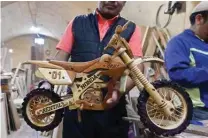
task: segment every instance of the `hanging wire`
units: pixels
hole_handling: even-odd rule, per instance
[[[37,12],[37,5],[35,3],[36,9],[35,14],[32,12],[29,1],[27,1],[27,3],[29,11],[31,18],[32,22],[34,25],[35,27],[37,24],[36,20]],[[34,17],[34,15],[35,15],[35,16]]]
[[[160,6],[157,11],[156,18],[156,26],[160,28],[166,28],[169,24],[172,18],[172,14],[171,16],[170,13],[167,21],[164,26],[161,26],[161,25],[159,21],[159,14],[163,6],[165,6],[165,4],[164,4],[160,5]]]
[[[38,4],[40,3],[35,2],[35,9],[36,9],[34,14],[32,11],[31,6],[29,1],[27,1],[27,3],[29,11],[31,17],[32,23],[36,28],[37,24],[37,19],[36,21],[37,17],[38,9],[39,5]],[[48,29],[45,27],[44,29],[48,31],[48,32],[52,34],[52,36],[50,37],[56,38],[53,32],[49,29]],[[39,35],[38,32],[37,35]]]

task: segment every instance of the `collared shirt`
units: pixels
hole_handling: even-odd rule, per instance
[[[73,19],[68,25],[61,39],[57,45],[56,48],[60,50],[62,50],[70,54],[73,46],[74,41],[74,37],[72,31],[72,29]],[[137,57],[141,57],[143,55],[142,53],[141,38],[141,34],[140,29],[137,25],[135,29],[135,30],[130,39],[129,44],[132,51],[133,55]],[[118,17],[119,16],[113,17],[115,18],[109,19],[107,20],[103,18],[100,13],[96,11],[96,12],[98,19],[98,26],[100,38],[101,41],[103,39],[108,29],[110,28],[111,24],[113,24]]]

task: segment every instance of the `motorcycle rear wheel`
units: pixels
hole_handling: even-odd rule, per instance
[[[48,131],[52,130],[59,125],[59,124],[62,120],[64,109],[60,109],[55,111],[55,112],[50,113],[37,116],[36,114],[35,116],[35,110],[41,107],[62,101],[58,94],[54,93],[53,91],[47,90],[43,88],[33,89],[30,93],[26,94],[28,95],[24,98],[24,102],[22,104],[22,115],[24,118],[24,119],[29,126],[37,131]]]

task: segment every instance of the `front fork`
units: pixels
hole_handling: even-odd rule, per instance
[[[123,61],[128,67],[130,71],[132,80],[133,80],[135,84],[139,90],[141,89],[141,85],[143,85],[146,90],[152,98],[153,98],[160,108],[162,108],[166,115],[169,116],[173,113],[174,106],[173,105],[171,102],[164,99],[161,96],[150,82],[148,81],[140,70],[135,62],[135,60],[131,59],[125,51],[122,51],[120,55],[120,56]]]

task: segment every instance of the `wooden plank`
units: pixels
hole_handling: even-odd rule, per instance
[[[159,28],[156,29],[160,39],[161,43],[164,49],[165,47],[166,49],[167,42],[165,38],[163,33],[161,32]]]
[[[155,33],[157,33],[158,37],[159,36],[157,32],[156,31],[152,33],[152,35],[157,47],[158,47],[159,50],[161,55],[162,55],[162,56],[164,60],[164,53],[160,44],[158,40],[158,38],[157,38]]]
[[[10,114],[8,114],[10,126],[11,126],[11,131],[16,131],[16,127],[14,118],[12,110],[12,106],[10,105],[10,101],[7,95],[7,100],[8,104],[7,102],[8,109],[8,113]]]
[[[24,97],[25,97],[27,93],[26,84],[26,76],[24,75],[25,76],[20,76],[20,80],[23,92]]]
[[[27,94],[30,90],[30,86],[32,83],[32,73],[31,75],[32,72],[29,68],[27,71],[27,76],[26,74],[27,79],[26,83],[27,81]]]
[[[15,106],[12,100],[10,98],[9,101],[9,107],[11,111],[11,116],[14,122],[14,124],[15,130],[19,129],[21,125],[19,116],[16,108],[15,107]]]
[[[7,117],[6,108],[5,104],[6,106],[6,100],[5,96],[6,94],[5,93],[1,93],[1,137],[3,138],[7,138],[8,128]]]
[[[148,44],[146,52],[143,54],[146,56],[153,56],[155,52],[156,48],[156,41],[155,43],[153,36],[152,38],[152,34],[151,37],[148,38]],[[155,34],[156,39],[160,38],[159,37],[158,34]],[[151,33],[155,33],[155,29],[150,29],[152,30]]]
[[[207,136],[208,138],[208,127],[204,127],[195,125],[189,125],[187,129],[184,131],[186,132],[195,134],[203,136]]]
[[[16,78],[16,80],[15,84],[18,90],[18,94],[19,93],[21,97],[25,97],[24,96],[22,92],[22,89],[20,83],[19,78]]]
[[[189,125],[187,129],[183,132],[175,136],[169,137],[172,138],[180,138],[178,137],[182,136],[186,138],[192,138],[193,135],[193,138],[200,138],[204,137],[202,138],[208,137],[208,127],[205,127],[193,125]],[[139,116],[138,118],[132,117],[123,117],[123,119],[131,122],[138,122],[136,123],[141,125],[139,125],[141,129],[142,128],[144,127],[141,122]],[[157,136],[157,138],[162,138],[164,137]]]
[[[145,30],[144,36],[142,38],[142,48],[143,48],[146,41],[147,41],[147,37],[150,27],[148,25]]]
[[[8,134],[10,134],[11,130],[11,127],[9,114],[8,101],[6,94],[6,92],[4,96],[5,102],[5,107],[6,111],[7,123]]]
[[[143,54],[145,54],[149,44],[150,34],[152,30],[152,28],[151,27],[147,28],[149,27],[143,26],[141,28],[141,36],[142,44],[141,42],[142,46],[142,50]],[[148,28],[148,30],[146,29]]]
[[[169,31],[168,32],[167,28],[164,28],[160,31],[162,31],[166,38],[167,42],[171,39],[171,37]]]

